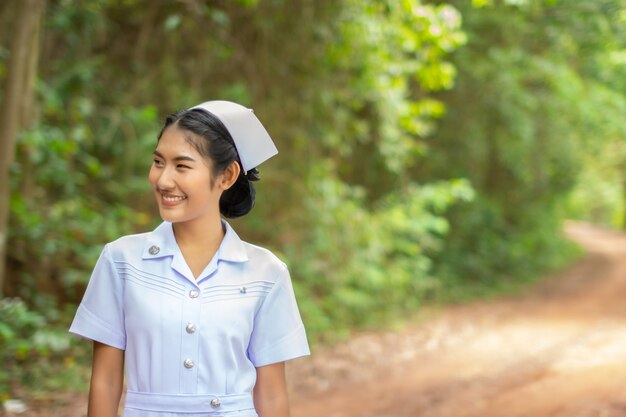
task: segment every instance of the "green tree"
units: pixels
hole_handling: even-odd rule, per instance
[[[478,288],[484,288],[477,284],[497,285],[536,275],[540,270],[560,263],[567,252],[560,237],[561,224],[570,192],[576,187],[585,168],[584,158],[593,149],[603,149],[608,142],[624,139],[624,128],[621,122],[625,92],[609,88],[617,79],[606,73],[605,55],[623,47],[625,39],[614,20],[624,5],[618,1],[579,2],[574,0],[554,2],[530,1],[499,1],[483,8],[476,8],[465,2],[454,2],[463,14],[469,44],[455,54],[454,63],[460,69],[456,88],[441,97],[449,109],[430,145],[429,158],[417,171],[427,178],[466,177],[478,191],[475,202],[451,212],[452,231],[441,257],[437,261],[439,274],[453,281],[463,280]]]
[[[10,209],[10,189],[9,170],[14,158],[16,141],[19,130],[32,127],[33,101],[33,92],[39,53],[40,31],[42,16],[45,6],[45,0],[26,0],[21,2],[7,2],[2,9],[3,20],[9,20],[10,12],[16,13],[12,23],[13,34],[10,50],[10,55],[6,67],[7,74],[0,110],[0,262],[0,298],[2,295],[7,273],[5,260],[7,253],[9,215]]]

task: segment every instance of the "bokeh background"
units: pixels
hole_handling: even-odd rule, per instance
[[[580,219],[619,229],[626,226],[626,6],[625,0],[335,0],[3,0],[0,5],[0,306],[0,401],[18,397],[45,398],[58,391],[86,390],[91,347],[66,333],[103,244],[125,234],[150,230],[160,222],[146,179],[158,133],[165,115],[209,99],[229,99],[252,107],[276,141],[280,154],[262,166],[256,206],[249,216],[231,223],[246,240],[269,247],[288,263],[311,342],[316,346],[340,341],[356,330],[381,327],[400,321],[427,305],[474,300],[516,290],[573,261],[581,252],[561,236],[564,219]]]

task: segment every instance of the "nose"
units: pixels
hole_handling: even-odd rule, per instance
[[[171,190],[175,187],[175,182],[171,170],[166,167],[166,168],[159,169],[155,170],[154,183],[157,189],[166,191]]]

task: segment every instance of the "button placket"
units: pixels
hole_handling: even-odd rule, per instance
[[[198,325],[200,318],[201,306],[200,289],[190,285],[186,293],[180,324],[181,328],[181,332],[180,368],[181,393],[195,393],[197,390],[198,372],[201,367],[199,360],[199,338]]]

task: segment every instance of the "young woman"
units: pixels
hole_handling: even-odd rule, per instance
[[[242,241],[220,215],[232,218],[247,214],[254,204],[255,194],[252,182],[259,179],[257,165],[278,153],[271,139],[251,110],[233,102],[211,101],[168,116],[159,137],[149,177],[163,223],[150,233],[126,236],[104,246],[69,332],[93,340],[93,366],[89,397],[88,417],[117,417],[125,373],[127,387],[123,417],[231,416],[236,417],[285,417],[289,414],[284,369],[285,360],[310,354],[287,267],[269,251]]]

